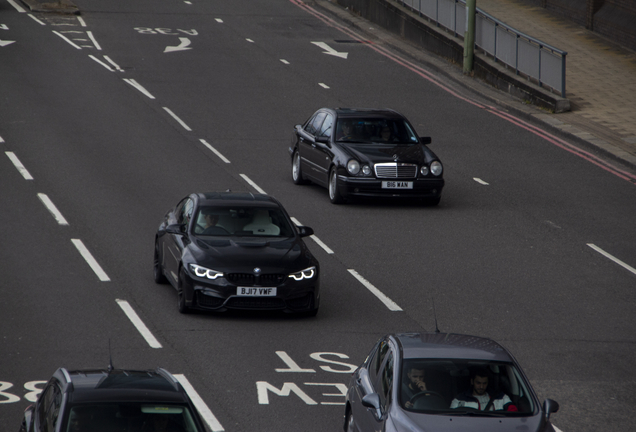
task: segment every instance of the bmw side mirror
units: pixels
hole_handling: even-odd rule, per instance
[[[300,237],[305,237],[313,235],[314,233],[313,229],[309,227],[305,226],[298,226],[298,229]]]
[[[371,393],[364,396],[361,401],[362,405],[368,408],[376,409],[376,416],[378,420],[382,420],[382,414],[380,406],[380,399],[378,393]]]
[[[550,414],[558,412],[559,408],[559,404],[555,401],[551,399],[546,399],[543,404],[543,410],[545,415],[545,419],[549,421]]]
[[[419,137],[421,143],[425,145],[427,144],[431,144],[432,140],[431,137]]]
[[[172,224],[167,226],[165,231],[168,233],[173,234],[183,234],[185,231],[185,225],[177,224]]]

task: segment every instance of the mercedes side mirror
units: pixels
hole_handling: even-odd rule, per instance
[[[431,144],[432,140],[431,137],[419,137],[421,143],[425,145],[427,144]]]

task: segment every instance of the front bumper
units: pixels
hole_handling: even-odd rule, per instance
[[[253,282],[248,280],[239,281],[235,283],[228,278],[220,277],[214,281],[194,276],[188,273],[184,282],[183,288],[187,306],[194,309],[217,311],[225,311],[229,309],[242,310],[265,310],[291,312],[308,312],[317,308],[319,301],[320,276],[318,270],[313,278],[300,281],[296,281],[286,276],[282,277],[280,281],[275,282],[277,278],[272,278],[269,282],[257,280]],[[256,288],[276,288],[276,296],[240,296],[236,294],[239,287]]]
[[[338,188],[343,197],[351,196],[370,197],[420,198],[439,198],[445,183],[443,178],[392,179],[365,178],[361,177],[351,177],[338,175]],[[405,181],[412,182],[414,188],[410,189],[382,189],[382,181]]]

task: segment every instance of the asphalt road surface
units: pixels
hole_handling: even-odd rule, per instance
[[[205,404],[209,427],[216,431],[341,430],[345,389],[351,373],[379,337],[389,332],[434,330],[433,302],[440,330],[491,337],[505,345],[518,359],[541,398],[553,398],[562,406],[552,421],[561,431],[626,431],[635,428],[636,256],[636,187],[633,176],[473,94],[383,43],[376,28],[362,33],[314,3],[291,0],[138,0],[130,2],[76,0],[81,16],[29,13],[15,1],[0,0],[0,275],[0,431],[17,431],[23,411],[56,368],[106,367],[111,355],[116,368],[164,368],[184,376]],[[306,240],[322,265],[322,304],[317,318],[299,318],[275,314],[178,314],[176,291],[152,282],[153,235],[165,211],[192,191],[228,190],[272,193],[300,223],[314,228],[318,241]],[[293,127],[321,107],[392,107],[410,118],[420,135],[433,136],[431,147],[444,162],[446,186],[438,208],[402,202],[360,201],[340,206],[330,205],[325,188],[293,185],[289,153]],[[384,301],[372,293],[357,275],[385,295]]]

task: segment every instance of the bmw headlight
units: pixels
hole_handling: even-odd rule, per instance
[[[211,279],[213,280],[219,277],[223,277],[223,273],[218,271],[199,266],[195,264],[190,264],[190,270],[198,277]]]
[[[347,166],[347,171],[352,175],[357,175],[360,171],[360,165],[358,161],[354,159],[352,159],[348,161]]]
[[[299,281],[305,279],[309,279],[313,277],[316,273],[316,268],[313,266],[299,272],[293,273],[289,275],[289,277],[295,279],[293,280]]]
[[[432,174],[436,176],[438,176],[442,174],[442,170],[443,170],[441,162],[437,161],[435,161],[431,163],[430,168]]]

